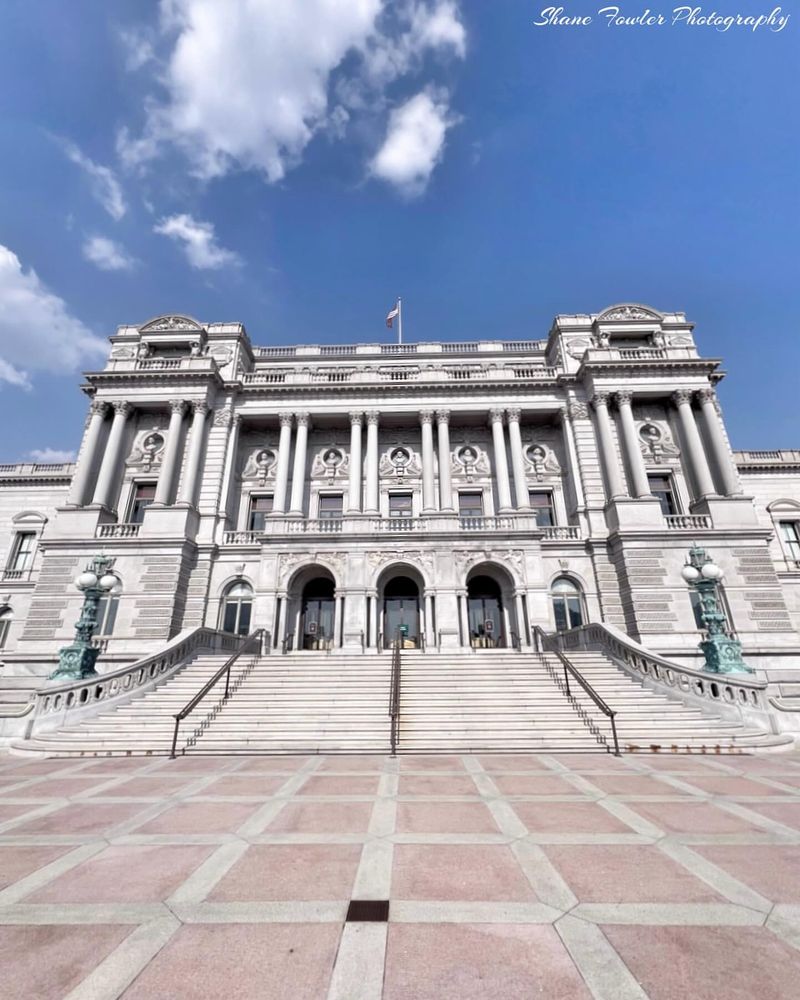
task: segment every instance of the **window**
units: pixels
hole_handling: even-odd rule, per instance
[[[395,493],[389,495],[389,516],[392,518],[411,518],[413,515],[412,503],[413,499],[413,493]]]
[[[459,516],[462,518],[479,518],[483,516],[483,496],[481,492],[461,492],[458,497],[459,503]]]
[[[663,514],[667,516],[679,513],[677,502],[671,476],[667,474],[648,474],[648,482],[651,494],[659,500]]]
[[[800,521],[781,521],[779,524],[780,534],[788,559],[797,563],[800,565]]]
[[[343,494],[328,494],[319,496],[318,517],[322,520],[334,520],[341,519],[343,514]]]
[[[109,636],[113,634],[118,609],[119,599],[117,595],[112,592],[111,594],[102,596],[99,601],[96,614],[97,626],[95,634],[99,636]]]
[[[21,573],[27,571],[31,568],[33,561],[36,537],[36,532],[18,532],[16,536],[12,553],[9,569],[16,573]]]
[[[223,631],[234,634],[245,635],[249,634],[251,618],[253,593],[249,584],[243,581],[238,581],[231,584],[224,596],[223,601],[221,619],[221,627]]]
[[[128,523],[141,524],[143,520],[145,510],[153,501],[155,497],[156,483],[135,483],[128,518]]]
[[[4,648],[6,643],[11,622],[10,611],[0,614],[0,649]]]
[[[578,587],[570,578],[560,577],[552,583],[551,592],[555,624],[558,631],[562,631],[581,626],[584,621],[582,596]]]
[[[548,527],[553,526],[555,522],[552,493],[548,491],[530,491],[529,496],[530,504],[536,516],[537,526],[542,527]]]
[[[273,495],[264,495],[262,496],[251,496],[250,501],[248,524],[248,530],[257,532],[264,531],[266,522],[267,516],[273,509]]]

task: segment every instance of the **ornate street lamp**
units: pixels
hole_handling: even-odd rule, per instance
[[[732,637],[725,627],[726,618],[721,609],[718,587],[725,573],[711,558],[702,547],[695,545],[689,550],[689,560],[681,571],[682,579],[698,593],[701,620],[705,629],[705,637],[700,646],[705,658],[705,667],[709,672],[722,673],[737,671],[754,672],[742,659],[740,643]]]
[[[100,651],[92,645],[92,638],[97,626],[97,610],[100,599],[111,592],[118,584],[118,578],[110,571],[115,559],[105,556],[95,556],[91,562],[75,580],[76,587],[84,593],[84,601],[79,619],[75,626],[75,641],[70,645],[59,650],[59,665],[50,676],[49,680],[79,680],[96,676],[95,663]]]

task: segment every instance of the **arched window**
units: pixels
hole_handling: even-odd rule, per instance
[[[244,581],[236,581],[228,587],[224,595],[221,616],[221,627],[223,631],[241,635],[249,634],[251,618],[253,593],[249,584]]]
[[[560,577],[554,581],[551,587],[551,593],[555,623],[557,631],[562,631],[581,626],[584,622],[583,602],[580,590],[572,580],[566,577]]]
[[[0,612],[0,650],[4,647],[6,643],[11,622],[11,613],[10,609]]]
[[[114,630],[122,585],[120,578],[116,574],[112,574],[117,577],[117,583],[110,591],[99,598],[96,615],[97,625],[95,635],[101,637],[107,637],[112,635]]]

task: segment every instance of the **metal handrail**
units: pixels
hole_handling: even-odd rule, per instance
[[[401,658],[401,648],[402,642],[400,630],[398,629],[395,637],[392,654],[390,687],[389,706],[390,730],[390,744],[391,756],[396,756],[399,735],[400,698]]]
[[[194,709],[225,674],[225,689],[223,697],[223,702],[229,698],[231,669],[240,656],[248,652],[261,650],[263,646],[264,629],[258,629],[244,640],[238,649],[203,686],[178,713],[174,714],[175,722],[170,758],[175,759],[180,724]]]
[[[563,668],[566,692],[567,697],[572,699],[569,679],[571,675],[605,716],[609,719],[614,743],[614,756],[621,756],[615,720],[617,712],[611,708],[586,679],[574,666],[538,624],[532,627],[535,647],[539,652],[551,652],[557,656]]]

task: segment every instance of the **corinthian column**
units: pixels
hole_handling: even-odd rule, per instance
[[[432,423],[434,415],[432,410],[420,411],[420,420],[422,431],[422,474],[423,514],[436,510],[434,480],[434,461]]]
[[[68,500],[69,505],[81,506],[86,503],[90,480],[96,461],[97,450],[102,429],[109,406],[105,401],[92,401],[90,408],[90,419],[83,446],[80,460],[72,482]]]
[[[173,400],[169,402],[170,410],[170,417],[164,454],[155,493],[154,503],[164,505],[168,505],[172,503],[174,484],[178,461],[183,417],[186,407],[186,402],[182,400]]]
[[[290,515],[302,515],[305,486],[305,480],[308,433],[310,418],[308,412],[302,412],[295,415],[297,425],[290,505]]]
[[[116,484],[116,477],[120,462],[125,430],[128,417],[132,411],[132,405],[127,402],[113,402],[114,415],[94,494],[93,503],[107,507],[112,507],[112,492]]]
[[[359,412],[351,412],[349,416],[351,425],[350,458],[349,491],[348,508],[350,512],[361,512],[362,448],[362,426],[363,414]]]
[[[511,456],[517,509],[522,510],[530,510],[530,503],[520,427],[521,410],[517,408],[513,408],[506,411]]]
[[[695,420],[691,404],[692,392],[686,389],[679,389],[673,395],[673,399],[677,407],[687,451],[691,470],[696,487],[699,492],[697,499],[704,496],[713,496],[715,492],[714,485],[704,451],[703,444]]]
[[[503,409],[491,409],[489,416],[493,439],[493,445],[495,472],[499,505],[499,513],[509,513],[514,509],[511,500],[511,494],[503,426]]]
[[[723,487],[726,497],[742,493],[739,477],[723,435],[720,417],[716,407],[716,395],[713,389],[709,387],[699,390],[698,394],[710,440],[715,462],[722,478]]]
[[[196,499],[197,487],[202,459],[206,420],[210,407],[205,401],[197,401],[192,404],[193,412],[192,421],[189,433],[187,455],[183,481],[180,492],[179,502],[187,505],[194,506]]]
[[[626,454],[627,463],[631,473],[633,485],[633,492],[635,497],[643,497],[650,494],[650,490],[643,458],[637,438],[635,424],[632,412],[632,393],[628,391],[620,391],[615,394],[615,400],[619,409],[623,440]]]
[[[614,445],[610,416],[608,412],[608,394],[604,392],[596,392],[592,401],[595,411],[599,445],[606,477],[609,499],[626,495]]]
[[[280,432],[273,504],[273,511],[278,514],[284,513],[286,508],[286,497],[288,481],[292,430],[293,417],[291,413],[279,412]]]
[[[365,502],[365,512],[375,514],[379,513],[379,442],[378,438],[379,422],[379,411],[370,411],[366,413],[367,429],[367,446],[365,472],[366,485]]]
[[[225,460],[221,487],[219,516],[226,520],[229,508],[232,480],[237,451],[242,419],[240,414],[231,414],[230,425],[226,447]]]
[[[449,434],[449,424],[450,412],[446,410],[436,410],[438,441],[439,487],[440,495],[440,510],[454,510],[451,477],[450,443]]]

